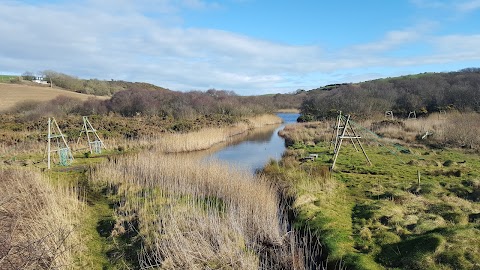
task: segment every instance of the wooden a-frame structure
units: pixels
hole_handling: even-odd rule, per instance
[[[83,126],[78,139],[77,141],[77,145],[78,145],[81,139],[83,134],[85,134],[87,139],[88,144],[88,148],[92,154],[94,153],[98,154],[101,153],[102,148],[106,150],[106,147],[104,143],[100,138],[97,133],[97,131],[92,125],[89,120],[87,116],[83,116]]]
[[[47,168],[50,169],[51,167],[52,153],[57,152],[59,157],[59,164],[65,166],[70,165],[74,158],[71,150],[65,138],[65,136],[60,129],[54,117],[48,119],[48,124],[47,147]],[[52,142],[54,143],[54,147],[52,147]]]
[[[340,111],[337,117],[336,124],[333,131],[331,145],[334,145],[334,152],[333,162],[331,168],[332,171],[335,167],[335,166],[341,147],[342,143],[344,139],[350,139],[355,149],[358,151],[357,144],[362,151],[369,165],[373,165],[372,164],[362,145],[360,141],[361,137],[357,133],[352,125],[350,118],[350,115],[344,116]]]

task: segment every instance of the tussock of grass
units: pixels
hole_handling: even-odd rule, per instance
[[[428,235],[416,237],[397,243],[385,245],[382,250],[382,251],[378,256],[379,261],[384,265],[388,267],[404,267],[410,269],[425,269],[425,265],[431,265],[432,255],[440,251],[445,248],[446,240],[440,234],[428,234]]]
[[[0,269],[52,269],[79,266],[80,262],[76,260],[82,250],[83,244],[77,227],[81,210],[81,203],[77,198],[76,191],[69,189],[53,187],[48,180],[38,173],[26,170],[14,169],[0,169]]]
[[[309,122],[307,123],[302,123],[286,125],[284,129],[279,132],[279,135],[285,138],[287,145],[292,145],[298,142],[308,145],[314,145],[320,141],[325,142],[331,138],[331,133],[328,127],[330,123],[322,122]]]

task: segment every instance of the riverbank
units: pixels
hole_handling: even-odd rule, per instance
[[[227,127],[207,128],[192,132],[185,133],[165,134],[153,142],[156,150],[165,153],[173,153],[197,151],[208,149],[215,145],[226,141],[235,136],[245,133],[250,130],[270,125],[280,124],[283,120],[279,117],[275,115],[263,115],[246,119],[245,121],[239,122]]]
[[[118,194],[114,193],[115,186],[92,178],[93,173],[103,170],[100,164],[111,161],[133,158],[145,155],[153,155],[158,156],[167,151],[158,144],[157,138],[143,138],[136,140],[105,140],[110,149],[100,154],[85,155],[82,151],[74,153],[75,159],[71,167],[55,166],[49,171],[39,172],[46,167],[42,162],[41,152],[32,151],[28,153],[14,148],[16,155],[9,157],[5,154],[11,152],[6,145],[2,168],[8,171],[14,170],[20,166],[27,171],[36,171],[40,174],[48,177],[49,181],[55,186],[73,190],[81,205],[75,214],[82,217],[82,224],[77,224],[71,219],[64,221],[75,227],[75,231],[83,240],[75,245],[80,251],[69,259],[72,268],[86,268],[120,269],[127,264],[134,269],[140,266],[138,254],[146,243],[141,241],[141,235],[134,233],[146,226],[150,226],[151,219],[142,220],[141,224],[136,220],[127,220],[117,213],[127,213],[137,217],[144,208],[131,208],[126,212],[122,210],[125,205],[150,206],[155,208],[152,204],[150,192],[158,192],[158,188],[141,188],[130,185],[126,193]],[[191,196],[181,192],[177,195],[178,210],[186,209],[190,206],[200,207],[208,212],[217,211],[215,215],[223,216],[223,210],[227,205],[231,211],[241,206],[237,203],[232,206],[225,203],[227,197],[207,195],[191,199],[194,201],[184,200]],[[236,248],[242,247],[238,241],[246,241],[246,258],[238,263],[259,263],[259,257],[252,256],[248,250],[258,248],[260,244],[269,239],[266,243],[278,247],[280,231],[270,224],[261,226],[272,231],[257,239],[258,235],[251,236],[247,240],[241,233],[237,239],[230,239]],[[258,117],[244,121],[229,128],[212,129],[215,131],[222,130],[224,134],[233,136],[249,129],[268,124],[279,123],[281,118],[270,117]],[[198,145],[187,141],[191,139],[198,141],[211,139],[207,132],[197,136],[189,137],[185,134],[178,135],[186,145]],[[190,163],[183,169],[174,171],[181,174],[189,170],[194,163]],[[223,177],[230,172],[231,168],[218,171],[219,176]],[[221,185],[207,187],[209,191],[214,191],[220,189]],[[209,178],[205,176],[200,176],[191,181],[202,181]],[[167,165],[174,169],[180,160],[177,160]],[[221,267],[215,260],[215,255],[209,265]],[[276,211],[270,211],[271,217],[275,217],[275,222],[277,226]],[[240,250],[233,249],[230,256],[236,256]],[[111,180],[116,179],[116,175],[112,173],[107,176]],[[202,218],[198,216],[187,216],[188,220]],[[156,206],[172,207],[171,202],[166,205],[163,203]],[[157,234],[153,231],[141,229],[148,234]],[[7,185],[12,180],[8,178],[2,178]],[[260,189],[254,185],[255,181],[251,181],[255,192]],[[159,197],[158,202],[171,199]],[[253,223],[249,222],[245,228],[250,228]],[[242,192],[244,197],[251,192]],[[224,224],[213,230],[224,228]],[[197,148],[188,148],[188,150],[197,150]],[[140,173],[145,170],[133,170]],[[160,170],[156,166],[151,169]],[[34,237],[28,241],[36,241]],[[214,167],[219,166],[213,165],[207,168]],[[215,221],[208,223],[214,225]],[[229,192],[234,195],[234,190]],[[211,170],[209,175],[215,172]],[[56,196],[62,196],[59,192]],[[144,199],[144,203],[139,202]]]
[[[335,269],[342,266],[347,269],[476,269],[480,260],[480,248],[477,244],[480,240],[479,216],[480,212],[479,190],[480,165],[477,160],[478,156],[471,149],[438,148],[442,143],[440,137],[431,138],[431,142],[414,140],[406,142],[399,140],[398,135],[405,127],[420,123],[411,122],[402,124],[400,120],[393,124],[383,122],[382,129],[396,137],[377,141],[363,133],[362,143],[373,165],[369,166],[362,152],[358,152],[349,142],[344,141],[334,172],[330,170],[333,155],[330,143],[332,136],[331,123],[307,123],[285,128],[283,134],[290,146],[280,162],[271,162],[262,173],[276,184],[282,186],[286,196],[292,197],[294,209],[297,213],[295,225],[299,227],[308,226],[325,246],[328,258],[328,266]],[[312,162],[305,158],[311,154],[319,155]],[[391,126],[397,125],[396,132]],[[414,129],[407,129],[412,134]]]

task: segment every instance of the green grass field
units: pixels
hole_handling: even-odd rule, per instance
[[[393,153],[389,149],[376,145],[366,146],[366,151],[373,164],[368,165],[362,153],[355,150],[351,144],[345,144],[340,151],[335,171],[330,174],[328,170],[332,163],[332,153],[326,144],[307,145],[297,142],[290,149],[281,162],[271,164],[265,169],[268,175],[285,182],[290,187],[289,192],[295,194],[296,199],[294,207],[298,213],[296,225],[312,227],[327,249],[330,262],[332,266],[342,262],[350,269],[478,269],[480,260],[480,166],[477,154],[455,149],[429,149],[424,147],[410,148],[410,153]],[[319,154],[319,158],[312,162],[300,162],[298,158],[311,153]]]
[[[0,83],[10,83],[11,81],[12,80],[18,77],[19,76],[13,75],[0,75]]]

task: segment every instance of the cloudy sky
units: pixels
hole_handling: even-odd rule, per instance
[[[480,67],[480,0],[349,0],[329,1],[307,0],[45,0],[0,0],[0,74],[21,74],[26,71],[37,73],[44,70],[52,70],[83,78],[109,79],[148,82],[175,90],[206,90],[210,88],[232,90],[243,95],[292,92],[298,89],[310,89],[332,83],[364,81],[370,79],[425,72],[453,71],[467,67]]]

